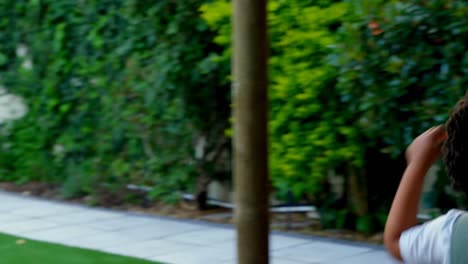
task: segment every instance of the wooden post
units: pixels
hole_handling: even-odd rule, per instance
[[[266,0],[234,0],[233,31],[233,45],[234,49],[233,62],[234,131],[234,176],[236,200],[236,207],[235,212],[237,228],[237,245],[238,263],[245,264],[267,264],[269,260],[268,248],[269,220],[268,178],[267,121],[268,98],[267,93],[268,80],[267,69],[268,50]]]

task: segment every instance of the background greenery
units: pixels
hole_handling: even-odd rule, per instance
[[[145,0],[85,1],[18,0],[0,2],[0,84],[25,99],[30,112],[22,119],[1,126],[0,180],[23,182],[34,180],[59,182],[66,197],[117,192],[130,183],[152,186],[151,198],[175,201],[179,191],[196,192],[202,209],[207,185],[212,179],[228,181],[230,176],[230,122],[230,72],[231,40],[230,24],[231,6],[228,0],[196,1]],[[269,4],[270,66],[270,145],[271,183],[278,199],[313,203],[320,208],[325,226],[346,227],[368,232],[380,229],[405,165],[404,150],[411,139],[429,127],[445,122],[451,107],[464,93],[467,80],[468,3],[459,0],[447,1],[425,0],[386,1],[270,0]],[[436,204],[443,209],[460,204],[445,191],[447,181],[443,171],[437,183]],[[337,182],[344,187],[336,191]]]
[[[0,50],[2,83],[10,92],[23,96],[29,108],[29,114],[20,121],[3,126],[2,140],[5,144],[2,153],[2,179],[21,182],[35,180],[61,182],[65,196],[98,194],[108,191],[118,191],[128,183],[153,186],[152,197],[170,200],[179,198],[173,190],[196,189],[195,181],[199,177],[202,189],[208,176],[228,174],[229,167],[224,165],[229,158],[229,142],[223,134],[228,125],[229,109],[228,84],[225,77],[229,69],[219,66],[209,58],[209,52],[218,48],[211,41],[212,35],[198,15],[200,1],[31,1],[3,1],[0,7],[3,13],[0,19]],[[200,140],[205,142],[202,153],[195,157],[194,147]],[[33,67],[24,67],[24,62],[30,60]]]

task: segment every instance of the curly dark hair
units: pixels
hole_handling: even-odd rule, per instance
[[[468,196],[468,92],[464,98],[457,103],[445,125],[447,131],[448,137],[443,147],[443,158],[449,177],[451,178],[453,187],[458,190],[463,192]]]

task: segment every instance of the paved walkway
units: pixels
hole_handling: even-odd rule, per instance
[[[74,205],[22,196],[10,193],[0,192],[0,232],[21,236],[26,238],[97,250],[167,263],[182,264],[212,264],[222,263],[227,264],[236,263],[235,240],[235,230],[229,226],[219,225],[195,221],[176,220],[167,218]],[[271,264],[282,264],[320,263],[329,264],[386,264],[397,263],[390,258],[381,247],[363,244],[306,236],[295,236],[276,232],[271,234]]]

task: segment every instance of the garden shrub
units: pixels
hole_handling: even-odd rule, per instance
[[[354,16],[341,29],[340,44],[329,61],[339,69],[337,89],[341,95],[341,101],[348,106],[349,119],[355,120],[351,127],[360,134],[357,143],[364,149],[373,149],[393,159],[402,159],[407,145],[418,135],[430,127],[444,123],[452,107],[467,90],[467,81],[466,72],[468,60],[465,49],[468,38],[468,4],[464,1],[358,1],[353,10]],[[379,169],[373,169],[373,173],[365,175],[369,182],[370,199],[375,204],[389,203],[396,188],[390,188],[382,174],[392,166],[383,162]],[[392,176],[397,183],[402,173]],[[379,165],[367,164],[368,169]],[[366,160],[369,164],[368,156],[363,156]]]
[[[153,186],[150,197],[174,200],[178,190],[192,190],[201,196],[212,178],[228,179],[230,170],[229,92],[231,45],[230,21],[231,5],[227,0],[199,1],[150,0],[146,1],[80,1],[18,0],[0,2],[0,86],[24,98],[29,110],[24,119],[1,125],[0,179],[19,182],[41,180],[61,182],[66,196],[91,194],[103,190],[117,191],[129,183]],[[305,199],[319,206],[326,217],[325,222],[366,231],[380,229],[405,164],[404,150],[414,137],[431,126],[444,123],[451,107],[466,91],[468,60],[465,50],[468,30],[467,5],[464,1],[416,0],[406,1],[356,0],[348,1],[270,0],[268,5],[270,46],[270,158],[271,180],[279,198],[286,200],[290,193],[296,201]],[[332,171],[341,176],[345,187],[341,197],[335,197],[327,175]],[[438,186],[446,186],[446,182],[438,181]]]
[[[467,23],[465,15],[468,9],[463,1],[344,1],[278,1],[269,1],[270,67],[270,102],[271,106],[270,129],[271,179],[280,196],[285,198],[290,191],[298,199],[305,197],[317,204],[325,215],[336,214],[336,218],[347,219],[348,211],[355,217],[349,217],[357,229],[364,231],[380,229],[385,221],[383,212],[387,211],[405,166],[404,151],[413,138],[430,126],[444,123],[450,108],[465,91],[465,54]],[[202,7],[203,17],[218,34],[215,41],[226,48],[215,58],[228,64],[231,53],[229,16],[231,8],[228,0],[217,0]],[[344,176],[345,191],[341,199],[335,199],[330,191],[327,174],[330,169]]]
[[[337,94],[334,89],[336,70],[325,63],[326,55],[332,51],[331,46],[336,44],[336,33],[347,10],[347,4],[330,1],[322,1],[318,3],[311,1],[270,1],[268,9],[269,14],[270,56],[270,107],[271,111],[269,124],[270,132],[270,149],[271,179],[278,192],[279,198],[286,199],[287,194],[291,191],[296,200],[301,199],[306,195],[315,196],[321,192],[327,171],[343,159],[352,158],[354,152],[359,151],[359,147],[352,145],[346,145],[336,140],[340,135],[347,132],[345,120],[337,116]],[[228,65],[231,53],[230,26],[231,5],[229,1],[219,0],[202,6],[203,17],[212,28],[219,32],[215,40],[217,44],[223,45],[227,48],[214,58]]]
[[[66,196],[82,195],[104,190],[116,191],[131,183],[154,187],[153,196],[172,199],[178,190],[192,190],[200,173],[206,178],[230,171],[227,165],[229,144],[224,133],[228,125],[229,111],[229,88],[224,78],[228,69],[218,66],[210,57],[210,52],[218,47],[211,42],[213,35],[200,18],[198,10],[203,1],[82,1],[21,0],[0,2],[0,84],[13,93],[23,97],[29,108],[28,114],[22,120],[2,126],[1,142],[3,142],[1,179],[21,182],[33,180],[63,182]],[[207,142],[203,156],[195,157],[195,143],[203,136]],[[212,158],[214,151],[224,153]]]

